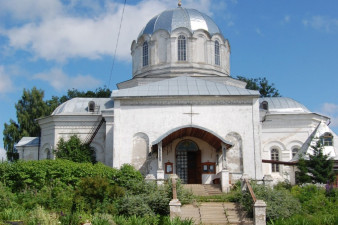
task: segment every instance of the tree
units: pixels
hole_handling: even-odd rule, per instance
[[[297,179],[300,183],[310,183],[308,182],[317,183],[322,183],[333,182],[334,178],[333,165],[333,160],[330,159],[329,156],[323,153],[323,145],[321,140],[318,140],[314,146],[310,146],[313,150],[313,154],[308,154],[309,159],[307,160],[302,157],[299,159],[298,166],[299,171]]]
[[[8,160],[12,161],[18,158],[18,155],[15,150],[14,146],[22,137],[27,136],[40,136],[40,130],[39,126],[36,121],[36,119],[50,114],[51,110],[43,99],[44,97],[44,92],[34,87],[30,90],[24,89],[21,99],[15,104],[17,120],[17,124],[12,118],[9,123],[10,124],[5,123],[3,132],[4,138],[4,147],[7,152],[7,156]]]
[[[83,143],[77,135],[72,135],[68,141],[65,141],[62,137],[57,144],[57,150],[55,150],[55,154],[57,158],[66,159],[75,162],[89,162],[96,163],[95,152],[93,148],[88,145],[90,144]]]
[[[257,90],[260,92],[260,96],[263,97],[280,97],[279,91],[274,87],[274,83],[269,84],[268,79],[267,81],[266,77],[261,78],[246,78],[241,76],[237,76],[237,80],[238,79],[247,83],[246,88],[252,90]]]

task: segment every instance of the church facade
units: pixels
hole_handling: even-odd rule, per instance
[[[323,141],[325,153],[338,160],[338,137],[328,126],[330,118],[309,111],[304,105],[290,98],[283,97],[261,98],[259,92],[245,89],[246,83],[230,77],[230,44],[211,18],[197,10],[178,7],[161,13],[150,20],[131,45],[132,65],[133,78],[118,84],[118,90],[114,90],[110,98],[74,98],[62,104],[49,116],[38,120],[41,130],[41,138],[24,137],[16,146],[21,159],[32,160],[54,158],[53,151],[61,137],[67,138],[75,134],[88,143],[95,149],[97,160],[109,166],[118,168],[122,165],[128,163],[139,169],[146,178],[161,181],[174,173],[185,183],[221,183],[223,191],[227,191],[229,186],[244,175],[257,180],[271,178],[275,181],[287,179],[295,183],[295,167],[293,162],[297,160],[300,154],[309,153],[316,137]]]

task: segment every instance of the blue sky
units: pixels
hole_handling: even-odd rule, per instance
[[[0,0],[0,103],[2,107],[0,115],[0,153],[3,146],[2,133],[4,123],[16,118],[14,105],[21,97],[23,88],[31,88],[35,86],[43,90],[47,99],[54,95],[60,96],[66,93],[67,89],[74,88],[81,90],[93,90],[98,87],[108,86],[114,90],[117,83],[131,78],[131,67],[130,46],[148,20],[165,9],[177,7],[177,0],[159,0],[127,1],[115,65],[109,85],[109,79],[124,0]],[[226,38],[231,42],[231,73],[233,77],[239,75],[247,77],[265,77],[275,85],[283,96],[290,97],[302,103],[312,111],[330,116],[332,120],[330,127],[338,134],[338,13],[338,1],[334,0],[319,1],[301,0],[228,0],[224,1],[214,0],[182,0],[183,7],[197,9],[211,16],[219,26]]]

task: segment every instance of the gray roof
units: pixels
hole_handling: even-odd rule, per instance
[[[27,146],[25,147],[32,146],[38,146],[39,144],[40,138],[38,137],[24,137],[14,146],[16,147],[20,147]]]
[[[165,30],[170,33],[177,28],[184,27],[191,31],[192,33],[197,30],[201,29],[209,32],[211,35],[216,34],[222,34],[219,28],[213,20],[209,16],[194,9],[189,9],[178,7],[178,8],[167,10],[159,14],[151,19],[139,34],[139,38],[141,35],[146,34],[152,35],[155,31],[160,30]]]
[[[83,114],[88,113],[88,104],[90,101],[94,101],[96,106],[95,113],[100,113],[101,111],[102,110],[112,108],[114,107],[114,101],[109,98],[74,98],[72,99],[67,101],[62,104],[56,108],[52,114],[53,115],[75,114]]]
[[[186,76],[179,77],[168,79],[136,87],[118,90],[114,90],[111,97],[130,97],[163,96],[245,96],[254,95],[259,96],[259,91],[250,90],[246,89],[205,80]]]
[[[290,98],[286,97],[268,97],[264,98],[260,98],[260,103],[264,102],[262,101],[266,101],[268,102],[268,106],[269,112],[284,113],[311,113],[311,111],[307,109],[304,105]]]

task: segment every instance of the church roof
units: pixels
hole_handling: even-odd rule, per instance
[[[31,146],[38,146],[39,144],[40,138],[38,137],[23,137],[15,146],[15,147],[19,147],[26,146],[26,147]]]
[[[185,76],[168,79],[136,87],[118,90],[114,90],[112,93],[112,97],[130,97],[163,96],[245,96],[254,95],[259,96],[259,92],[254,90],[250,90],[233,86],[223,84],[196,78]]]
[[[104,109],[114,108],[114,101],[109,98],[80,98],[76,97],[65,102],[57,107],[52,114],[53,115],[75,114],[80,114],[89,113],[88,108],[88,104],[91,100],[95,102],[95,108],[94,113],[99,113]]]
[[[219,28],[213,20],[209,16],[194,9],[188,9],[179,7],[174,9],[166,10],[151,19],[139,34],[139,37],[145,34],[151,35],[158,30],[165,30],[170,33],[177,28],[184,27],[191,31],[192,33],[197,30],[201,29],[209,32],[211,35],[216,34],[222,34]]]
[[[264,102],[264,101],[268,102],[268,108],[270,113],[310,113],[312,112],[308,109],[302,104],[290,98],[286,97],[267,97],[263,98],[260,98],[260,103]]]

